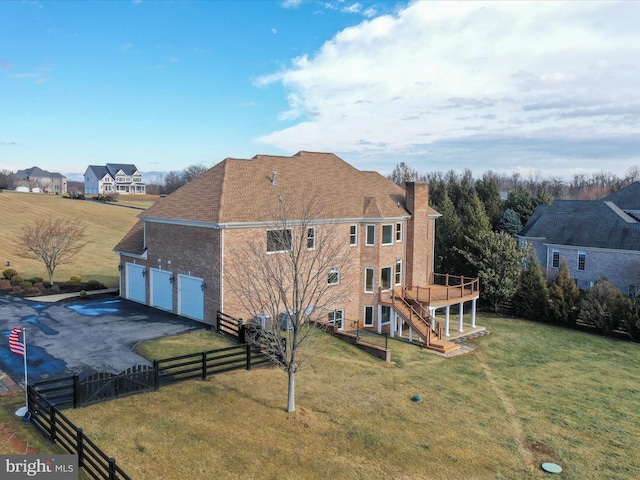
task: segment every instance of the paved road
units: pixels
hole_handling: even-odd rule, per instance
[[[18,383],[23,384],[24,380],[23,358],[9,350],[8,336],[13,327],[26,327],[26,335],[29,383],[75,374],[82,377],[100,371],[119,373],[129,367],[138,364],[149,364],[132,350],[141,341],[207,328],[204,324],[116,297],[97,300],[84,300],[76,299],[53,303],[17,298],[7,295],[0,295],[0,368]]]

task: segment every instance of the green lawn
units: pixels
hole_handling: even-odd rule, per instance
[[[137,216],[142,210],[98,202],[66,199],[60,196],[11,192],[5,190],[0,195],[0,210],[2,214],[0,233],[0,272],[5,269],[8,261],[24,278],[39,276],[47,280],[47,272],[42,262],[21,258],[15,253],[19,246],[14,242],[23,226],[33,224],[37,219],[46,218],[80,219],[86,227],[86,236],[87,246],[76,256],[72,259],[72,263],[59,266],[54,273],[54,281],[66,281],[73,275],[80,275],[84,280],[97,279],[109,287],[118,287],[118,256],[112,251],[115,246],[137,221]],[[138,204],[145,209],[152,204],[152,196],[130,196],[123,204],[132,205]]]
[[[393,364],[387,364],[331,337],[324,338],[324,346],[297,376],[297,412],[286,414],[286,374],[276,368],[222,374],[204,381],[191,381],[163,388],[158,392],[134,396],[69,412],[68,416],[135,479],[271,478],[276,479],[391,479],[538,479],[547,477],[538,466],[548,460],[562,465],[564,479],[640,479],[640,345],[520,320],[479,316],[478,324],[486,326],[493,334],[474,340],[475,352],[447,359],[395,340],[390,340]],[[228,342],[214,333],[203,332],[143,343],[140,350],[151,359],[224,346]],[[424,397],[421,403],[411,401],[414,394]]]

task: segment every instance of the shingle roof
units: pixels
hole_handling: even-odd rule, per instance
[[[88,169],[91,169],[96,177],[96,178],[101,179],[105,177],[106,175],[110,174],[106,167],[107,166],[95,165],[89,165]]]
[[[640,210],[640,182],[636,182],[626,187],[603,198],[602,201],[611,201],[623,210],[629,210],[636,211]]]
[[[133,164],[117,164],[107,163],[106,168],[113,177],[115,178],[116,173],[121,169],[126,175],[130,176],[134,174],[137,170],[136,166]]]
[[[609,206],[603,200],[594,201],[566,200],[557,200],[547,206],[537,207],[519,236],[525,238],[543,238],[545,243],[557,245],[563,245],[640,251],[640,222],[630,223]]]
[[[113,251],[120,251],[140,255],[144,253],[144,222],[140,219],[120,241],[115,247]]]
[[[22,170],[18,170],[16,173],[16,178],[23,180],[29,177],[33,178],[34,177],[41,177],[58,178],[63,177],[60,173],[53,173],[42,169],[36,166],[30,168]]]
[[[326,153],[300,152],[290,157],[258,155],[249,160],[228,158],[155,204],[143,213],[139,218],[148,219],[169,219],[220,224],[236,223],[267,222],[274,219],[272,212],[277,211],[279,195],[289,202],[298,202],[313,194],[321,199],[323,210],[319,217],[330,219],[394,218],[409,215],[404,206],[405,190],[376,172],[360,171],[333,154]],[[273,172],[277,172],[274,185],[272,184]]]

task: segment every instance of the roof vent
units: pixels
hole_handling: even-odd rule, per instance
[[[272,179],[271,181],[272,185],[276,185],[276,181],[277,173],[278,172],[274,171],[272,173]]]

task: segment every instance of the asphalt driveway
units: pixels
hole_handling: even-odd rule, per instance
[[[0,295],[0,369],[5,372],[17,383],[24,384],[24,366],[22,357],[10,352],[8,337],[13,327],[25,327],[29,383],[76,374],[82,377],[100,371],[119,373],[131,366],[150,363],[134,352],[135,346],[142,341],[207,328],[204,324],[116,297],[96,300],[70,300],[54,303],[49,303]]]

